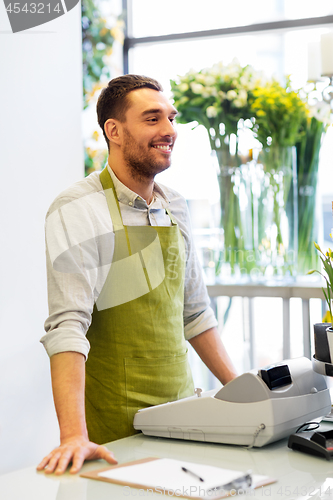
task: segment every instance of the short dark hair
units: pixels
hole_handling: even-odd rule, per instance
[[[98,122],[102,130],[109,149],[109,141],[104,130],[104,125],[107,120],[111,118],[115,118],[121,122],[125,122],[125,115],[130,105],[128,94],[133,91],[142,88],[150,88],[159,91],[163,91],[163,89],[159,82],[151,78],[144,76],[131,74],[127,74],[113,79],[108,83],[108,86],[103,89],[98,99],[97,107]]]

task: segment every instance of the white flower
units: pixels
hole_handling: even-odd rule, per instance
[[[194,82],[191,82],[190,85],[192,91],[196,94],[202,94],[203,90],[204,90],[204,86],[202,84]]]
[[[196,78],[197,82],[202,83],[200,84],[205,84],[206,82],[206,76],[202,74],[198,74]]]
[[[189,88],[189,87],[188,83],[184,83],[186,82],[182,83],[178,86],[178,90],[182,92],[186,92]]]
[[[217,109],[213,106],[208,106],[206,110],[206,114],[208,118],[212,118],[216,117],[218,113],[217,114]]]
[[[234,103],[237,107],[241,107],[246,106],[247,102],[247,99],[248,95],[246,91],[247,90],[241,89],[239,90],[237,101],[241,102],[240,103],[240,105],[236,105],[234,101]]]
[[[233,102],[233,105],[238,108],[240,108],[244,106],[244,104],[242,100],[238,98],[239,99],[235,99]]]
[[[214,77],[210,75],[206,75],[205,80],[205,84],[209,86],[211,86],[215,84],[215,79]]]
[[[310,117],[315,117],[317,120],[322,122],[327,125],[332,123],[331,114],[331,109],[329,104],[323,101],[319,101],[314,105],[309,107],[309,113]]]
[[[214,87],[205,87],[202,93],[202,97],[207,98],[211,97],[212,96],[216,97],[217,95],[217,89]]]
[[[243,87],[247,87],[249,83],[249,77],[244,75],[240,77],[240,85]]]
[[[229,90],[226,95],[226,97],[228,100],[232,100],[237,98],[237,94],[235,90]]]

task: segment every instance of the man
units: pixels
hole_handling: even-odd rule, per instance
[[[37,469],[62,474],[72,460],[71,474],[79,471],[84,460],[102,458],[116,464],[115,456],[100,444],[135,433],[132,424],[135,412],[140,408],[193,395],[193,383],[187,359],[186,338],[223,385],[237,375],[217,332],[215,320],[194,251],[185,200],[177,193],[154,182],[155,175],[169,168],[176,136],[175,121],[177,111],[163,95],[161,86],[155,80],[135,75],[126,75],[110,81],[108,87],[102,91],[97,106],[98,120],[108,145],[108,164],[101,174],[95,172],[60,195],[51,206],[46,222],[49,303],[50,315],[45,325],[46,333],[42,340],[50,357],[53,393],[60,429],[61,445],[42,460]]]

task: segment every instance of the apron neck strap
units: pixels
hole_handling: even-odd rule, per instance
[[[165,210],[169,217],[171,221],[172,225],[177,225],[177,223],[173,216],[167,207],[166,209],[165,207]]]
[[[110,213],[111,214],[114,228],[114,230],[119,230],[124,229],[124,225],[122,220],[120,208],[119,203],[116,192],[115,187],[110,174],[106,166],[99,175],[102,186],[105,193]],[[178,224],[171,213],[168,208],[164,208],[169,217],[173,226]]]
[[[113,224],[115,231],[124,229],[119,203],[113,182],[111,177],[106,166],[102,171],[99,177],[105,194]]]

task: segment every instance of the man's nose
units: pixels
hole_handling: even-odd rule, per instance
[[[164,136],[168,136],[175,137],[177,134],[174,124],[168,119],[163,122],[163,126],[161,131],[161,135]]]

